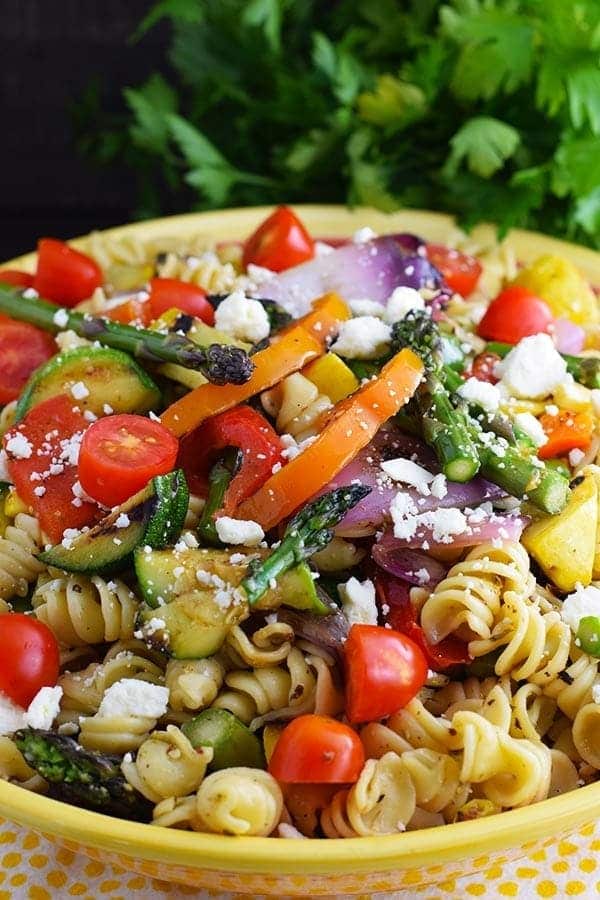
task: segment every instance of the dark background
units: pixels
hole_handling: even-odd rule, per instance
[[[112,167],[101,171],[82,160],[75,149],[69,110],[92,79],[100,79],[110,108],[121,107],[120,87],[142,81],[156,66],[156,59],[162,50],[165,34],[159,27],[152,30],[139,45],[128,40],[150,5],[150,0],[0,0],[0,171],[3,177],[0,192],[0,261],[33,249],[38,236],[68,237],[128,221],[134,201],[134,185],[130,174]]]

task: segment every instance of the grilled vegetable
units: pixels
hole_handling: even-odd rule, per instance
[[[371,489],[362,485],[354,485],[335,489],[308,504],[290,520],[280,545],[264,560],[250,562],[249,573],[242,582],[242,586],[246,592],[250,605],[254,606],[266,592],[273,580],[277,580],[280,576],[325,547],[333,537],[333,529],[341,520],[349,509],[353,507],[369,493]]]
[[[24,296],[19,290],[0,284],[0,311],[17,320],[28,322],[55,334],[66,328],[87,339],[99,341],[109,347],[127,352],[140,361],[150,363],[174,363],[201,372],[209,381],[219,385],[230,384],[243,384],[250,379],[254,366],[246,353],[237,347],[214,344],[202,349],[178,334],[163,334],[118,323],[109,320],[67,310],[60,317],[61,307],[41,299]]]
[[[158,387],[141,367],[128,355],[120,351],[97,347],[81,347],[55,356],[42,367],[36,371],[21,395],[16,409],[16,421],[20,421],[32,406],[57,394],[70,392],[74,386],[81,383],[88,393],[73,401],[82,408],[91,410],[97,417],[106,414],[107,405],[114,413],[145,413],[159,404],[161,396]]]
[[[208,769],[215,771],[231,767],[244,766],[255,768],[265,768],[265,757],[261,741],[244,723],[228,710],[216,708],[205,710],[195,717],[182,725],[182,730],[195,748],[205,746],[213,748],[213,757]]]
[[[44,562],[70,572],[109,573],[125,567],[134,549],[141,544],[160,549],[177,538],[182,528],[188,506],[189,494],[184,474],[180,469],[165,475],[155,477],[146,488],[136,494],[92,528],[78,537],[68,546],[59,544],[40,554],[39,558]]]
[[[28,764],[40,774],[50,785],[50,796],[74,805],[116,817],[145,822],[151,821],[153,805],[127,782],[120,770],[120,758],[116,756],[107,756],[84,750],[70,737],[53,732],[34,729],[23,729],[15,733],[15,742]]]

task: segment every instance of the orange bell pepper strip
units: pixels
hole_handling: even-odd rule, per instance
[[[288,375],[299,370],[325,352],[328,339],[337,332],[340,321],[349,318],[350,314],[347,306],[337,294],[331,293],[325,295],[314,303],[312,311],[304,317],[297,320],[276,336],[270,346],[252,356],[255,368],[249,381],[241,385],[217,385],[210,383],[202,384],[171,405],[161,416],[161,422],[176,436],[187,434],[207,418],[227,410],[272,387]]]
[[[540,422],[549,440],[538,449],[538,457],[543,460],[549,459],[563,455],[574,449],[584,450],[588,448],[592,439],[594,427],[594,420],[591,411],[562,411],[555,415],[545,414],[540,417]]]
[[[302,452],[269,478],[259,490],[236,509],[236,518],[256,520],[267,531],[290,515],[334,478],[374,436],[382,425],[412,397],[422,379],[423,365],[420,359],[408,349],[403,349],[382,368],[380,375],[337,405],[315,441]]]

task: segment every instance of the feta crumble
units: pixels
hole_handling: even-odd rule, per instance
[[[383,319],[390,324],[392,324],[403,319],[411,310],[420,311],[425,310],[425,301],[418,291],[413,288],[404,286],[401,286],[394,289],[386,303]]]
[[[215,327],[238,339],[254,343],[262,340],[270,334],[270,324],[268,316],[263,306],[259,301],[246,297],[242,290],[237,290],[224,299],[219,305],[215,312]]]
[[[31,702],[25,714],[25,724],[32,728],[45,730],[49,730],[58,714],[60,709],[60,703],[63,693],[62,687],[58,686],[54,687],[42,687],[35,696]]]
[[[330,350],[346,358],[373,359],[384,354],[391,339],[391,329],[389,325],[374,316],[369,315],[358,317],[344,321],[340,325],[338,337]]]
[[[524,412],[516,415],[514,418],[515,425],[529,437],[538,448],[542,446],[549,440],[544,431],[542,426],[538,419],[530,413]]]
[[[114,522],[115,527],[118,529],[126,528],[130,525],[130,521],[129,517],[125,512],[121,512]]]
[[[216,518],[215,522],[216,530],[220,541],[225,544],[256,546],[264,539],[264,531],[258,523],[251,520],[241,520],[226,516]]]
[[[71,386],[70,391],[75,400],[81,400],[89,396],[89,391],[83,382],[79,381]]]
[[[520,399],[543,399],[553,392],[557,386],[564,381],[567,373],[566,363],[555,347],[551,337],[547,334],[541,333],[523,338],[496,367],[496,371],[501,375],[502,383],[512,395]]]
[[[580,619],[589,616],[600,617],[600,589],[594,585],[590,585],[584,588],[581,584],[577,584],[575,592],[567,596],[563,602],[560,613],[563,620],[570,627],[575,634],[578,630]]]
[[[21,728],[25,727],[25,711],[17,705],[6,695],[0,692],[0,735],[4,735],[11,734]]]
[[[494,385],[470,376],[458,389],[457,393],[465,400],[476,404],[480,406],[487,412],[493,413],[498,410],[500,403],[500,392],[495,385]]]
[[[61,308],[54,313],[53,319],[53,323],[58,327],[62,329],[66,328],[69,320],[69,316],[66,310]]]
[[[17,458],[27,459],[31,457],[33,452],[33,448],[31,444],[23,434],[17,431],[13,436],[8,439],[5,446],[8,453]]]
[[[140,716],[157,719],[166,713],[169,699],[169,688],[153,684],[133,678],[125,678],[111,685],[103,696],[98,712],[100,717],[113,717]]]
[[[339,589],[343,611],[350,625],[355,624],[377,625],[378,613],[376,602],[375,584],[369,579],[361,582],[353,576],[344,584],[339,585]]]
[[[585,453],[577,448],[575,448],[569,452],[568,456],[569,462],[572,467],[576,467],[582,462],[585,457]]]
[[[378,237],[377,233],[371,227],[367,226],[363,226],[363,227],[354,232],[353,239],[354,244],[360,244],[365,243],[374,239]]]
[[[431,494],[429,486],[434,480],[434,475],[421,466],[411,460],[403,458],[389,460],[381,463],[381,469],[392,479],[409,485],[415,487],[418,492],[425,496]]]
[[[385,310],[383,306],[379,302],[364,298],[358,298],[356,299],[350,300],[348,304],[352,312],[355,317],[364,316],[373,316],[379,318],[383,317]]]

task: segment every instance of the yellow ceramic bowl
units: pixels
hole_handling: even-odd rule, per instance
[[[149,876],[215,890],[275,895],[314,895],[387,891],[452,879],[554,843],[595,820],[600,813],[600,783],[528,807],[479,820],[386,837],[312,841],[222,837],[159,828],[103,816],[32,794],[14,785],[0,782],[0,814],[35,830],[68,848]],[[369,210],[350,211],[335,206],[305,206],[298,209],[311,234],[327,236],[348,235],[367,224],[380,233],[409,230],[443,243],[455,228],[450,217],[416,210],[388,215]],[[271,211],[265,207],[172,217],[113,229],[108,234],[116,237],[130,235],[145,239],[206,234],[219,240],[244,238]],[[600,283],[600,254],[537,234],[515,231],[507,239],[521,261],[527,262],[542,253],[555,252],[574,261],[594,283]],[[11,262],[11,267],[33,268],[34,258],[30,255]],[[488,241],[492,232],[480,228],[477,235]]]

